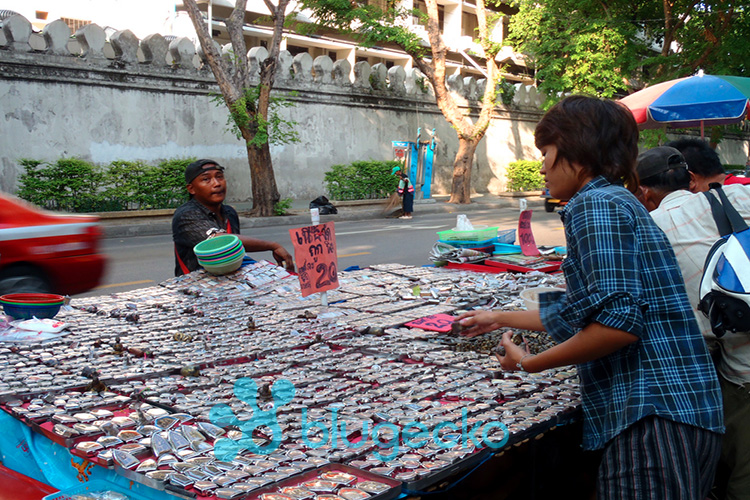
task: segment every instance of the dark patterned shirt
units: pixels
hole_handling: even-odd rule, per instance
[[[212,229],[221,229],[232,234],[240,234],[239,218],[235,209],[227,205],[222,205],[221,210],[224,221],[222,225],[217,216],[206,207],[193,198],[175,210],[172,221],[173,240],[175,245],[175,277],[184,274],[180,260],[188,272],[196,271],[199,267],[193,248],[197,244],[207,239],[207,232]]]
[[[566,293],[545,294],[541,297],[540,314],[544,326],[553,338],[562,342],[593,322],[634,334],[639,340],[607,356],[579,365],[584,416],[584,449],[598,449],[640,419],[652,415],[717,432],[723,432],[722,400],[717,377],[688,300],[675,256],[667,239],[638,200],[624,188],[597,177],[575,194],[561,213],[565,228],[568,254],[562,266],[567,284]]]

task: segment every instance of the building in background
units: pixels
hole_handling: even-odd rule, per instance
[[[108,36],[117,31],[128,29],[141,39],[150,34],[158,33],[170,40],[174,37],[188,37],[197,44],[197,37],[189,17],[181,1],[169,0],[0,0],[0,21],[16,12],[30,20],[35,30],[41,31],[47,23],[60,19],[66,22],[73,33],[85,24],[94,23],[105,29]],[[482,61],[471,54],[475,41],[477,24],[474,3],[462,0],[441,0],[439,4],[439,21],[445,43],[450,49],[447,59],[447,73],[482,78]],[[306,51],[314,58],[326,54],[334,61],[346,58],[353,67],[356,62],[365,61],[372,65],[382,63],[387,66],[400,65],[406,69],[412,67],[411,57],[396,47],[362,48],[346,36],[334,33],[306,36],[288,31],[282,42],[282,50],[287,50],[293,55]],[[247,47],[264,46],[271,41],[272,29],[267,18],[269,12],[262,0],[248,0],[245,33]],[[212,35],[222,45],[229,42],[223,20],[228,17],[234,6],[234,0],[198,0],[199,7],[212,27]],[[497,61],[505,71],[504,76],[510,82],[533,83],[533,76],[526,67],[521,56],[507,46],[498,54]],[[514,12],[511,6],[502,3],[495,11],[504,15],[496,24],[494,35],[498,41],[504,40],[507,30],[508,16]],[[427,47],[427,34],[418,17],[414,16],[408,21],[410,29],[419,34]],[[400,5],[404,8],[427,11],[423,0],[402,0]],[[297,21],[310,20],[305,11],[297,12]],[[290,12],[298,8],[297,3],[291,2]]]

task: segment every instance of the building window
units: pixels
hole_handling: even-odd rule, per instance
[[[70,29],[73,34],[82,27],[92,23],[90,20],[82,20],[62,17],[61,20],[67,24]]]
[[[307,48],[288,44],[287,49],[289,52],[293,57],[301,53],[309,53],[308,49]]]
[[[36,19],[41,20],[47,20],[48,14],[48,12],[42,11],[35,11]]]

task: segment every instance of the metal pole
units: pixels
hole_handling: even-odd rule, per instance
[[[208,7],[207,15],[208,17],[208,25],[209,37],[212,38],[212,0],[209,0]]]

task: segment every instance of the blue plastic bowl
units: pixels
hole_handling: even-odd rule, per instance
[[[39,319],[55,317],[61,308],[61,304],[44,304],[38,305],[18,304],[14,304],[6,302],[0,302],[3,306],[4,312],[15,319],[30,319],[34,317]]]

